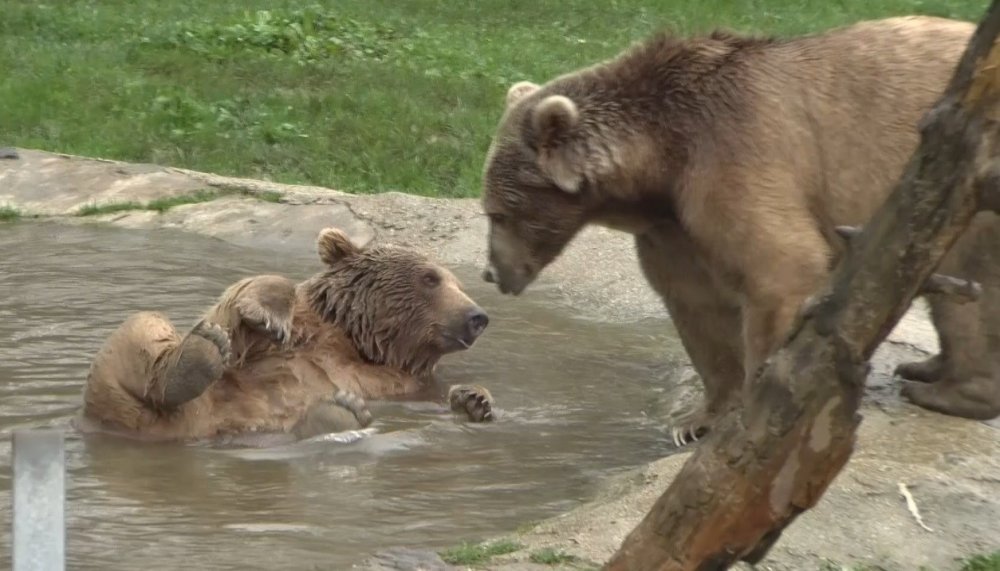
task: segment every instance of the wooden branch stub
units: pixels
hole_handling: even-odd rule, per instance
[[[1000,215],[1000,161],[990,166],[984,173],[980,174],[976,181],[976,191],[978,195],[980,211],[991,211]]]
[[[978,301],[982,292],[982,285],[972,280],[958,278],[951,276],[934,273],[926,280],[920,290],[920,295],[940,295],[952,298],[955,302],[961,304]],[[862,228],[855,226],[837,226],[835,230],[837,234],[848,242],[861,234]],[[1000,173],[998,173],[997,184],[1000,185]],[[1000,193],[1000,186],[996,189]]]
[[[836,226],[835,229],[836,233],[842,238],[849,243],[851,239],[856,237],[861,234],[862,230],[860,227],[854,226]]]
[[[926,295],[940,295],[951,297],[956,303],[966,303],[978,301],[982,293],[982,286],[977,282],[970,280],[957,278],[940,274],[932,274],[922,286],[920,293]]]

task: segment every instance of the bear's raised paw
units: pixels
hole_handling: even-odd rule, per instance
[[[489,391],[484,387],[468,385],[455,385],[449,388],[448,399],[451,410],[457,413],[465,413],[471,422],[488,422],[495,419],[493,408],[494,400]]]
[[[206,321],[199,321],[192,330],[190,334],[200,337],[210,342],[217,347],[224,366],[229,364],[232,352],[230,337],[227,331],[217,324]]]

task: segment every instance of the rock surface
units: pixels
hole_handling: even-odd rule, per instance
[[[1000,549],[1000,421],[985,423],[956,419],[918,409],[898,399],[899,382],[890,375],[897,362],[923,357],[937,350],[937,339],[920,302],[902,320],[875,356],[855,455],[816,508],[803,515],[785,534],[759,569],[788,570],[833,569],[827,562],[868,565],[874,570],[959,569],[958,558]],[[312,248],[317,230],[330,224],[342,228],[358,241],[381,240],[408,244],[430,252],[443,263],[475,268],[484,262],[486,224],[476,200],[431,199],[397,193],[350,195],[319,187],[296,186],[225,177],[167,167],[131,164],[18,149],[0,162],[0,206],[16,207],[23,215],[52,217],[68,223],[108,223],[136,229],[174,227],[254,248],[280,250]],[[525,548],[493,561],[487,568],[509,571],[554,568],[530,562],[530,554],[546,547],[578,558],[560,568],[592,568],[607,558],[645,513],[687,459],[686,453],[670,457],[613,480],[590,504],[511,536]],[[642,280],[628,235],[593,227],[581,234],[527,295],[545,293],[572,313],[598,320],[625,322],[664,317],[662,306]],[[213,201],[178,206],[163,213],[140,209],[85,217],[75,215],[83,206],[182,197],[208,188],[223,194]],[[359,567],[370,571],[406,569],[455,569],[430,552],[397,548],[376,554]],[[912,495],[928,530],[921,526],[908,509],[899,485],[903,483]]]

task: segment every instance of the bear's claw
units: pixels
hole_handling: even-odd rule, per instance
[[[278,319],[255,325],[267,334],[270,335],[277,345],[282,346],[288,345],[291,341],[292,336],[291,331],[291,319]]]
[[[214,344],[218,349],[223,363],[228,365],[232,352],[230,339],[227,331],[217,324],[206,321],[200,321],[191,331],[191,335],[196,335],[205,339]]]
[[[702,437],[709,432],[713,419],[712,415],[708,414],[704,409],[699,409],[684,415],[672,423],[671,434],[675,446],[681,447],[693,442],[697,442]]]
[[[493,408],[495,400],[486,388],[479,386],[456,385],[449,389],[448,398],[451,410],[455,412],[466,414],[471,422],[488,422],[495,419]]]
[[[678,447],[684,446],[691,442],[698,442],[699,435],[704,435],[707,429],[703,427],[691,425],[680,427],[674,427],[671,431],[674,444]]]

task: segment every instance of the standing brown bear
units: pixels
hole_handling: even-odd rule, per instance
[[[489,218],[489,265],[483,276],[505,293],[520,294],[586,224],[598,224],[632,233],[643,274],[663,300],[706,391],[705,404],[675,425],[674,436],[679,444],[709,428],[714,418],[736,402],[767,356],[782,343],[803,301],[820,286],[844,251],[836,225],[863,225],[886,198],[918,142],[918,123],[941,94],[976,26],[933,17],[899,17],[858,23],[816,35],[787,39],[745,37],[719,32],[687,40],[660,34],[611,60],[554,79],[542,86],[523,81],[510,87],[503,116],[485,162],[483,207]],[[987,322],[983,312],[935,301],[935,321],[942,338],[943,353],[927,364],[902,366],[901,374],[941,382],[906,388],[915,403],[954,415],[982,418],[1000,414],[1000,387],[995,359],[987,349],[987,333],[997,338],[1000,310],[984,304],[998,318]],[[960,254],[972,238],[957,246],[948,272],[983,281],[987,299],[1000,282]],[[977,350],[954,347],[978,335]],[[975,322],[974,333],[961,330]]]
[[[261,275],[241,280],[229,287],[190,332],[182,337],[164,315],[154,312],[136,312],[111,334],[92,362],[84,394],[83,428],[108,430],[156,440],[238,439],[249,434],[296,438],[365,427],[372,421],[364,399],[424,395],[434,391],[432,372],[442,355],[470,348],[488,325],[488,315],[466,295],[452,273],[411,250],[389,246],[360,249],[343,232],[328,227],[318,235],[318,251],[327,269],[299,284],[279,275]],[[451,408],[478,422],[493,419],[493,398],[483,387],[456,385],[447,393]]]

